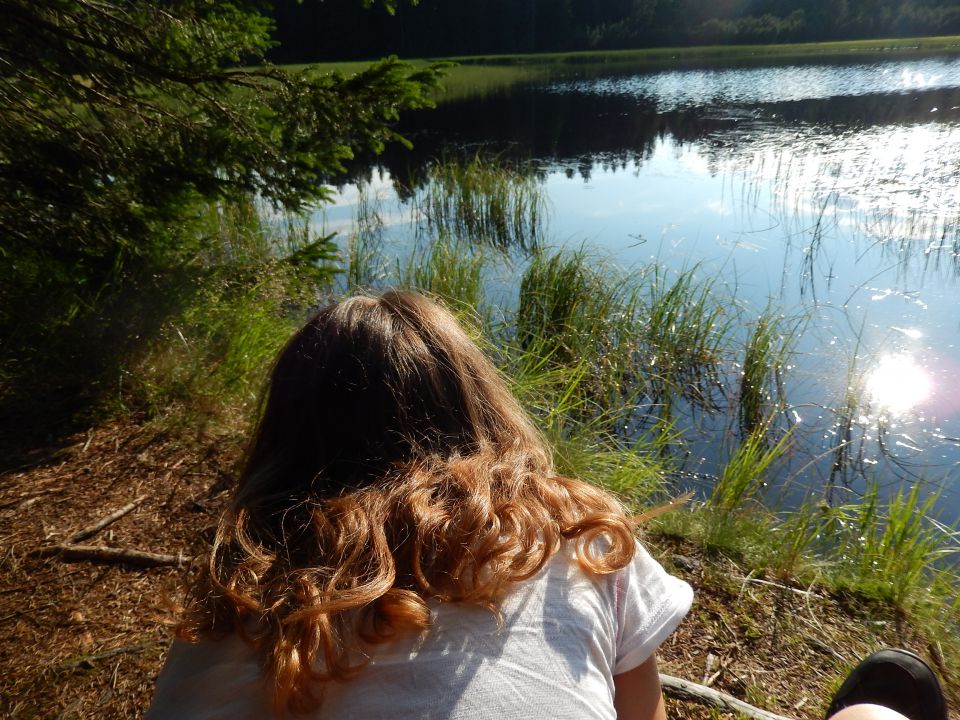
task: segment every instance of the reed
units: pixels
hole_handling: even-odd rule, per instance
[[[685,270],[672,279],[661,265],[654,263],[643,273],[643,287],[639,298],[642,303],[643,321],[642,347],[645,355],[643,365],[653,402],[662,407],[667,415],[676,399],[682,398],[697,408],[711,411],[719,409],[726,392],[721,381],[721,367],[731,343],[731,331],[735,317],[725,312],[724,307],[714,295],[712,279],[698,279],[695,268]]]
[[[440,235],[435,239],[417,244],[400,273],[400,283],[404,286],[417,289],[442,298],[451,306],[463,306],[474,313],[485,307],[484,270],[488,263],[482,248],[455,237]]]
[[[450,159],[435,163],[430,170],[430,179],[425,188],[416,193],[414,203],[426,220],[426,229],[432,233],[458,238],[507,250],[514,248],[530,251],[543,241],[547,216],[546,197],[532,169],[515,167],[477,155],[468,161]]]
[[[738,423],[742,437],[747,437],[760,427],[771,425],[775,415],[785,409],[787,401],[784,385],[784,372],[798,333],[799,323],[788,324],[784,317],[768,307],[759,316],[750,330],[743,357],[736,400]]]
[[[833,425],[832,440],[829,450],[831,457],[831,467],[824,494],[826,501],[832,505],[837,487],[850,487],[853,474],[864,475],[865,471],[863,463],[863,434],[857,424],[864,402],[865,389],[862,374],[859,370],[857,350],[860,342],[859,335],[848,366],[842,400],[832,411],[836,419]]]
[[[632,275],[624,272],[611,263],[580,248],[572,251],[538,251],[532,255],[521,278],[515,322],[517,343],[523,352],[546,358],[551,365],[562,367],[581,365],[584,377],[577,389],[582,398],[582,419],[595,415],[606,415],[615,426],[622,427],[644,401],[645,387],[640,365],[642,327],[640,322],[638,287]]]
[[[379,200],[365,191],[360,191],[354,217],[353,231],[346,243],[344,276],[346,292],[375,288],[383,281],[387,274],[384,259],[384,233],[385,225]]]
[[[790,433],[783,434],[777,442],[771,446],[768,442],[768,427],[759,426],[743,440],[727,459],[719,476],[714,484],[707,503],[720,520],[731,513],[743,507],[746,502],[755,500],[762,489],[766,487],[765,479],[774,464],[788,448]]]
[[[837,564],[837,584],[888,600],[903,608],[916,596],[929,590],[932,577],[937,574],[945,559],[960,552],[953,531],[935,522],[932,516],[940,493],[925,491],[925,483],[918,482],[909,487],[902,487],[894,494],[884,498],[876,481],[870,483],[860,501],[833,508],[833,521],[824,537],[830,556]]]

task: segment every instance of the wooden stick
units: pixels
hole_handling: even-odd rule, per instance
[[[124,564],[143,567],[177,566],[190,562],[192,558],[181,554],[171,555],[143,551],[109,547],[67,544],[61,544],[38,549],[35,554],[41,557],[56,556],[67,562],[76,561],[88,561],[92,562]]]
[[[788,591],[805,596],[823,597],[820,595],[810,591],[792,587],[778,583],[757,578],[750,577],[742,578],[732,576],[732,580],[741,581],[745,584],[747,583],[764,585]]]
[[[732,696],[711,688],[661,673],[660,680],[665,694],[674,698],[693,701],[715,707],[721,710],[738,713],[754,720],[793,720],[786,717],[757,708]]]
[[[127,515],[145,500],[147,499],[148,495],[144,494],[134,500],[121,508],[93,524],[82,529],[68,538],[66,544],[74,544],[91,537],[112,523]]]
[[[124,654],[137,653],[156,645],[156,641],[150,641],[131,646],[115,648],[97,653],[83,656],[63,662],[58,666],[62,668],[79,667],[92,668],[95,662],[101,660]]]

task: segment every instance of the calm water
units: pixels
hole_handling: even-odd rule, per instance
[[[373,167],[358,167],[354,179],[379,198],[381,215],[399,240],[409,236],[408,208],[395,200],[394,181],[413,184],[432,158],[486,148],[536,163],[552,207],[548,235],[552,245],[595,245],[627,267],[656,260],[676,270],[696,266],[698,274],[715,277],[746,307],[758,312],[771,303],[786,313],[811,316],[786,382],[798,449],[781,474],[795,496],[829,482],[838,430],[838,413],[851,375],[866,388],[853,424],[850,465],[832,479],[857,491],[865,473],[894,485],[918,479],[944,491],[944,520],[960,516],[960,397],[960,103],[960,58],[936,57],[926,59],[634,72],[568,78],[443,105],[432,111],[407,115],[401,130],[416,143],[414,152],[391,150]],[[694,481],[715,471],[718,442],[730,419],[704,418],[685,468]],[[348,185],[318,219],[329,230],[348,231],[358,192]]]

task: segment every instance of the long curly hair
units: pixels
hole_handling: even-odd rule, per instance
[[[449,311],[433,300],[413,292],[390,291],[378,296],[355,296],[322,309],[285,345],[273,368],[260,419],[229,509],[221,520],[207,564],[192,582],[178,636],[190,640],[237,632],[257,648],[273,693],[276,714],[307,712],[319,707],[325,682],[347,680],[362,669],[366,648],[405,632],[430,630],[429,600],[495,607],[507,586],[535,575],[566,540],[575,543],[577,561],[588,572],[601,575],[624,567],[635,554],[634,522],[612,495],[587,483],[555,475],[550,451],[498,371]]]

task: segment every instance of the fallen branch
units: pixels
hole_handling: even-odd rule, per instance
[[[183,554],[171,555],[143,551],[109,547],[67,544],[61,544],[38,549],[35,554],[41,557],[55,556],[67,562],[76,561],[88,561],[92,562],[124,564],[143,567],[178,566],[189,562],[192,558]]]
[[[109,525],[128,514],[149,497],[145,493],[123,507],[89,526],[80,530],[68,538],[67,544],[74,544],[91,537]]]
[[[660,680],[665,694],[673,698],[693,701],[727,711],[734,712],[755,720],[791,720],[793,719],[757,708],[732,696],[702,685],[661,673]]]

